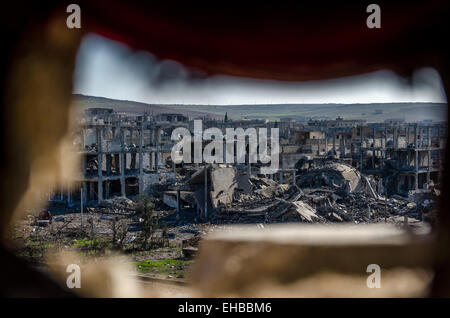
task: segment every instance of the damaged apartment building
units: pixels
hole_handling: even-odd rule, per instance
[[[390,183],[392,192],[405,195],[411,190],[427,189],[430,184],[435,184],[440,181],[443,168],[444,151],[446,142],[447,128],[445,124],[417,123],[404,123],[400,124],[374,124],[356,129],[356,133],[353,138],[359,153],[353,152],[352,156],[355,166],[359,167],[360,171],[370,174],[384,177],[386,183]]]
[[[346,162],[366,174],[375,176],[384,183],[380,187],[388,185],[391,192],[407,196],[409,191],[413,190],[425,189],[431,184],[439,182],[443,166],[443,157],[447,133],[447,125],[443,123],[424,122],[420,123],[406,123],[401,120],[387,120],[381,123],[367,123],[362,120],[345,120],[340,117],[335,120],[311,121],[293,133],[295,137],[296,152],[312,158],[336,158]]]
[[[65,202],[71,204],[82,199],[84,203],[91,201],[100,202],[113,196],[129,196],[147,192],[150,186],[159,182],[163,179],[174,179],[174,170],[166,167],[166,159],[170,157],[172,142],[170,136],[172,129],[181,125],[187,125],[187,118],[179,114],[161,114],[157,116],[128,116],[116,113],[111,109],[94,108],[85,110],[78,129],[74,134],[74,142],[78,152],[81,156],[82,166],[81,172],[76,178],[70,188],[62,189],[52,196],[53,200]]]

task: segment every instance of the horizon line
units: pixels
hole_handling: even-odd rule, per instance
[[[242,104],[203,104],[181,103],[151,103],[142,101],[122,99],[119,99],[103,96],[86,95],[81,93],[72,93],[72,95],[77,95],[87,97],[101,98],[119,101],[126,102],[140,103],[141,104],[160,106],[247,106],[270,105],[358,105],[381,104],[417,104],[421,103],[436,104],[447,104],[447,102],[434,102],[428,101],[410,102],[406,101],[402,102],[360,102],[338,103],[329,102],[323,103],[266,103],[248,104],[250,103]]]

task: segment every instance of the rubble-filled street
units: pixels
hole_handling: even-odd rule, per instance
[[[198,195],[204,188],[204,183],[193,187],[191,196],[187,190],[180,194],[180,210],[170,207],[171,201],[166,198],[172,193],[173,184],[169,182],[156,185],[151,197],[136,196],[132,198],[115,197],[99,203],[92,201],[81,215],[78,205],[69,207],[59,203],[53,203],[37,217],[32,212],[15,224],[12,242],[20,256],[43,263],[46,251],[78,251],[84,255],[99,258],[119,252],[131,257],[137,274],[166,279],[183,281],[188,275],[193,256],[197,253],[198,243],[205,234],[231,224],[245,224],[249,226],[262,227],[269,223],[296,222],[329,224],[348,222],[356,224],[365,223],[388,223],[420,230],[433,224],[440,191],[437,186],[409,199],[395,195],[387,198],[378,192],[375,180],[362,174],[354,168],[338,159],[299,160],[295,183],[292,175],[285,178],[283,183],[261,176],[247,174],[225,165],[212,165],[208,169],[200,168],[191,176],[178,176],[176,184],[180,187],[190,184],[203,172],[208,171],[211,189],[211,204],[216,207],[207,219],[192,207],[196,197],[201,199],[205,195]],[[151,232],[146,243],[142,242],[146,234],[142,206],[143,201],[151,202]],[[227,189],[227,200],[223,200],[223,189]]]

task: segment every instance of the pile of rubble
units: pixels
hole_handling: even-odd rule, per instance
[[[300,161],[299,177],[295,184],[302,188],[328,188],[341,193],[351,193],[361,191],[363,190],[366,179],[361,177],[361,173],[351,166],[342,162],[327,159],[305,160],[306,159]]]
[[[417,204],[405,198],[395,195],[387,199],[376,191],[376,182],[370,177],[363,175],[353,167],[343,162],[335,160],[314,159],[307,161],[299,162],[296,183],[280,184],[274,180],[257,176],[243,177],[235,176],[236,185],[233,189],[231,202],[218,206],[218,218],[222,219],[226,218],[235,219],[237,214],[241,222],[243,218],[260,219],[270,222],[297,221],[315,223],[344,222],[352,222],[356,223],[369,222],[389,221],[394,217],[401,217],[405,216],[418,217],[420,212]]]
[[[133,214],[136,209],[136,203],[130,199],[125,197],[115,197],[103,201],[95,207],[89,207],[87,211],[95,210],[95,212],[103,214]]]
[[[415,203],[417,207],[417,215],[422,219],[427,222],[431,224],[435,224],[436,223],[438,211],[441,192],[437,187],[433,185],[433,187],[429,187],[429,189],[423,190],[410,191],[409,196],[409,200]]]
[[[233,192],[233,200],[228,207],[230,211],[236,210],[249,209],[260,206],[265,203],[273,201],[274,198],[279,197],[283,197],[286,191],[288,191],[291,185],[285,184],[281,184],[271,179],[263,177],[258,177],[253,175],[246,179],[248,189],[245,191],[240,188]]]

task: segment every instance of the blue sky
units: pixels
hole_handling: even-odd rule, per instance
[[[387,70],[348,78],[327,81],[298,83],[249,79],[224,76],[217,76],[206,78],[193,77],[186,69],[177,62],[157,60],[151,53],[135,51],[120,43],[114,42],[97,35],[89,34],[83,41],[77,58],[74,93],[118,99],[160,104],[245,104],[298,103],[351,103],[406,102],[447,102],[439,74],[433,68],[424,68],[416,71],[410,84],[404,79]]]

